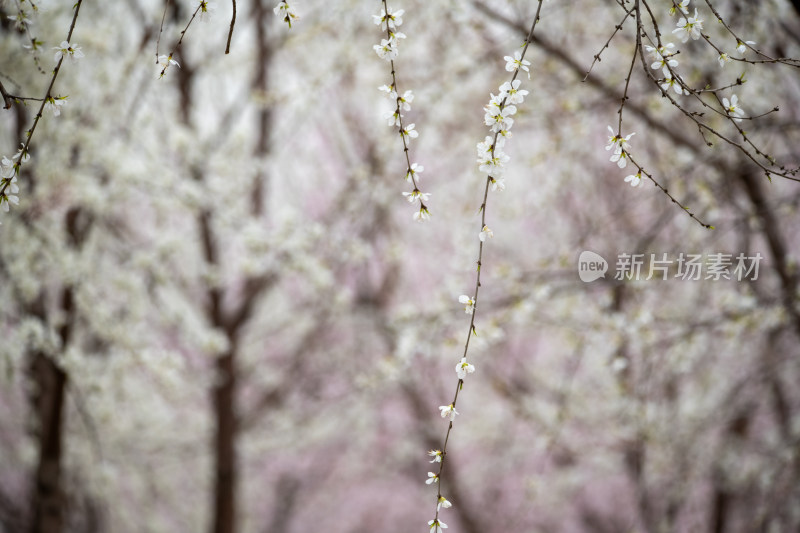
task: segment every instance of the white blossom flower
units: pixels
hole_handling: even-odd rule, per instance
[[[422,222],[430,219],[430,213],[425,205],[421,205],[419,210],[414,213],[413,218],[415,221]]]
[[[280,1],[274,8],[274,14],[282,20],[282,21],[287,23],[289,28],[291,28],[292,20],[295,19],[299,19],[299,17],[294,10],[294,8],[290,7],[287,1]]]
[[[217,8],[216,2],[201,0],[200,3],[200,15],[199,17],[201,21],[206,21],[210,19],[212,14]]]
[[[485,114],[485,124],[491,127],[491,130],[495,132],[502,130],[509,130],[513,126],[514,120],[510,117],[515,114],[518,109],[513,105],[507,105],[500,109],[499,102],[495,102],[495,98],[492,94],[492,100],[489,105],[484,108]]]
[[[504,179],[506,178],[500,177],[498,178],[492,177],[490,178],[491,186],[491,191],[505,191],[505,184]]]
[[[24,157],[20,157],[25,146],[22,146],[14,156],[10,159],[4,156],[0,162],[0,188],[7,185],[6,191],[15,194],[18,192],[18,187],[16,184],[16,177],[20,164],[29,161],[30,157],[30,153],[26,153]]]
[[[57,64],[62,58],[63,55],[74,61],[84,57],[84,55],[80,47],[75,44],[71,44],[64,40],[58,47],[52,47],[56,51],[53,58]]]
[[[167,66],[175,65],[179,67],[180,69],[180,65],[176,60],[172,59],[172,54],[168,55],[170,56],[164,55],[159,56],[158,60],[159,64],[160,64],[166,67]]]
[[[696,40],[700,38],[703,27],[703,20],[699,18],[697,9],[696,8],[693,17],[682,17],[677,24],[678,27],[673,31],[684,43],[688,41],[690,37],[694,40]]]
[[[728,54],[724,52],[720,54],[718,58],[718,62],[721,68],[723,68],[724,67],[726,63],[731,62],[731,59]]]
[[[495,145],[497,148],[501,148],[505,145],[505,141],[513,136],[513,135],[510,131],[501,129],[498,133],[498,135],[495,141]]]
[[[5,212],[9,212],[10,208],[10,204],[18,205],[20,199],[16,195],[19,190],[16,184],[17,177],[11,177],[13,178],[3,180],[3,184],[8,183],[7,189],[0,197],[0,207]]]
[[[679,9],[684,15],[688,15],[688,7],[690,0],[683,0],[678,4],[677,5],[677,9]],[[676,12],[676,6],[674,5],[670,8],[669,13],[672,17]]]
[[[747,45],[753,46],[757,43],[753,41],[747,41],[743,42],[739,40],[737,40],[737,50],[740,54],[744,54],[745,53],[747,49]]]
[[[504,59],[507,62],[505,68],[507,71],[512,72],[518,70],[520,68],[528,73],[528,77],[530,78],[530,72],[529,70],[530,62],[526,60],[522,59],[522,53],[518,50],[514,52],[514,56],[505,56]]]
[[[689,95],[689,92],[683,89],[683,88],[677,80],[667,73],[668,74],[665,78],[663,82],[660,83],[660,86],[665,92],[672,88],[676,94],[681,95],[685,94]]]
[[[406,178],[407,181],[412,181],[412,175],[415,180],[420,178],[419,174],[424,171],[424,166],[414,163],[407,169]]]
[[[455,368],[458,378],[462,380],[465,378],[468,373],[472,373],[475,371],[475,367],[467,362],[466,358],[462,358],[460,362],[457,364]]]
[[[453,404],[446,406],[440,406],[439,408],[441,412],[441,418],[445,418],[449,417],[450,421],[453,421],[458,413]],[[438,475],[437,478],[438,481]]]
[[[465,305],[465,314],[473,314],[475,307],[475,301],[470,297],[466,295],[461,295],[459,298],[459,302]]]
[[[625,168],[627,164],[627,154],[624,150],[619,152],[615,152],[611,157],[609,161],[617,163],[619,168]]]
[[[415,129],[415,123],[414,125],[413,123],[408,125],[401,130],[402,135],[407,138],[417,138],[419,134]]]
[[[409,203],[414,203],[417,199],[421,199],[421,201],[428,201],[431,193],[424,193],[418,190],[419,189],[415,189],[411,192],[404,192],[402,193],[406,198]]]
[[[48,97],[45,101],[44,109],[52,112],[54,116],[59,116],[61,112],[60,107],[66,104],[66,97]]]
[[[385,92],[386,94],[391,100],[396,101],[397,97],[397,94],[393,85],[387,85],[385,84],[377,88],[381,91]]]
[[[479,159],[480,157],[479,162],[490,156],[493,146],[494,139],[490,136],[486,136],[484,141],[477,143],[476,148]]]
[[[614,154],[619,154],[623,150],[629,149],[629,144],[628,142],[633,135],[635,135],[635,132],[628,135],[624,138],[616,134],[609,124],[608,129],[611,135],[605,148],[608,152],[613,146],[614,150]]]
[[[727,98],[723,98],[722,101],[723,107],[727,114],[733,117],[735,122],[741,122],[745,114],[743,110],[738,103],[738,97],[734,93],[731,97],[730,102]]]
[[[381,25],[382,30],[387,30],[387,24],[389,29],[395,29],[402,24],[402,15],[404,14],[404,10],[400,9],[393,13],[390,7],[385,12],[383,9],[379,15],[373,15],[373,20],[376,25]]]
[[[0,208],[5,212],[9,212],[10,208],[10,203],[18,206],[19,198],[15,195],[11,195],[4,193],[0,198]]]
[[[447,529],[448,527],[446,524],[438,519],[435,519],[428,522],[428,524],[430,527],[431,533],[442,533],[442,529]]]
[[[14,177],[16,170],[14,161],[3,156],[0,165],[0,175],[4,180],[8,178]]]
[[[14,21],[16,29],[20,31],[25,31],[28,24],[30,24],[33,22],[27,17],[27,13],[23,10],[19,9],[16,15],[13,15],[6,17],[10,20]]]
[[[158,57],[158,65],[160,68],[159,78],[161,78],[165,75],[166,71],[170,66],[174,65],[180,68],[180,64],[176,60],[172,59],[172,54],[168,55],[162,55]]]
[[[430,456],[434,458],[430,461],[430,463],[439,462],[439,464],[442,460],[442,454],[441,450],[430,450],[428,453],[429,457]]]
[[[671,56],[675,54],[675,47],[674,43],[667,43],[657,48],[652,46],[646,45],[645,50],[650,54],[652,59],[656,60],[663,56],[664,57]]]
[[[389,126],[400,126],[401,122],[400,122],[403,115],[396,109],[393,111],[389,111],[385,113],[384,118],[386,119]]]
[[[407,111],[411,109],[410,102],[412,102],[414,98],[413,92],[410,90],[408,90],[404,92],[404,94],[396,99],[401,110]]]
[[[479,238],[481,242],[486,242],[484,241],[488,238],[493,238],[493,231],[486,225],[484,225],[481,232],[479,234]]]
[[[624,178],[625,183],[626,182],[630,182],[631,187],[635,187],[639,186],[642,180],[641,174],[641,170],[634,175],[630,175]]]
[[[374,45],[373,48],[376,52],[379,57],[383,59],[388,61],[392,60],[396,58],[398,54],[396,45],[396,41],[392,40],[382,39],[380,45]]]
[[[672,68],[678,67],[679,63],[673,56],[676,53],[673,50],[675,46],[673,43],[668,43],[658,48],[650,46],[645,47],[654,61],[650,66],[653,70],[664,69],[666,73],[670,70],[665,68],[667,65]]]
[[[511,159],[508,155],[501,151],[496,149],[493,156],[491,153],[485,154],[484,158],[480,158],[476,161],[479,165],[479,171],[496,177],[502,176],[505,170],[504,165]]]
[[[21,157],[22,153],[25,148],[24,145],[21,144],[16,154],[12,156],[12,160],[17,162],[17,164],[22,163],[27,163],[30,159],[30,154],[26,152],[24,156]]]
[[[426,480],[426,484],[429,484],[438,483],[439,479],[439,476],[433,472],[428,472],[428,479]]]
[[[450,502],[442,496],[439,496],[438,501],[437,507],[437,511],[440,511],[442,507],[446,508],[451,508],[452,506],[451,502]]]
[[[524,97],[530,93],[526,90],[519,90],[522,81],[517,79],[512,82],[507,81],[500,86],[499,91],[499,98],[507,98],[507,104],[518,104],[523,103]]]

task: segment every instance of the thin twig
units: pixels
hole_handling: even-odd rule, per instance
[[[157,41],[156,54],[156,64],[158,64],[160,55],[159,52],[160,41],[163,30],[164,23],[166,16],[167,11],[169,6],[170,0],[166,0],[163,13],[158,36]]]
[[[481,285],[480,281],[484,242],[480,240],[478,254],[476,280],[472,301],[473,308],[463,354],[463,358],[467,357],[471,335],[476,334],[475,321],[479,289]],[[441,459],[439,471],[437,475],[438,482],[437,507],[434,524],[438,524],[439,506],[442,496],[441,479],[446,461],[447,446],[449,441],[449,437],[453,427],[453,421],[450,420],[441,451]],[[520,62],[524,59],[527,50],[532,41],[535,28],[539,20],[543,0],[538,0],[537,10],[532,24],[527,36],[521,53]],[[481,232],[485,226],[488,195],[490,185],[494,180],[490,174],[486,180],[481,208]],[[459,392],[463,386],[463,379],[459,378],[451,407],[455,409]],[[499,131],[494,136],[491,153],[493,159]],[[515,81],[521,69],[516,69],[512,77],[511,84]],[[500,111],[505,107],[507,96],[500,104]]]
[[[225,54],[229,54],[230,50],[230,46],[235,24],[237,11],[236,4],[236,0],[232,0],[233,13],[230,25],[230,28],[227,40],[226,51],[225,49]]]

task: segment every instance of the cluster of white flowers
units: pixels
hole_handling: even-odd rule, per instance
[[[407,38],[404,33],[396,31],[403,21],[402,17],[404,10],[393,11],[384,3],[382,10],[378,15],[373,15],[373,19],[376,25],[380,25],[382,30],[387,31],[387,38],[381,40],[381,43],[373,46],[373,48],[379,57],[387,61],[393,61],[398,55],[398,39]]]
[[[645,46],[645,50],[650,54],[653,61],[650,66],[654,70],[660,69],[665,77],[660,83],[661,87],[666,93],[671,87],[677,95],[689,94],[688,90],[685,90],[682,85],[673,75],[672,69],[676,68],[680,64],[675,58],[676,52],[674,43],[667,43],[659,47],[649,46]]]
[[[63,41],[58,47],[52,47],[56,51],[54,55],[54,60],[57,64],[63,57],[76,61],[79,59],[85,57],[80,47],[76,44],[71,44],[67,41]]]
[[[293,18],[294,19],[298,19],[300,18],[295,11],[293,7],[291,7],[287,1],[281,1],[274,7],[274,11],[275,15],[283,21],[287,23],[289,28],[291,28]]]
[[[412,191],[402,193],[409,203],[419,202],[419,208],[413,213],[413,220],[421,222],[430,219],[430,212],[425,203],[430,199],[430,193],[425,193],[420,190],[418,182],[419,176],[425,168],[417,163],[411,163],[408,147],[411,139],[416,139],[419,134],[414,124],[403,125],[403,111],[410,111],[414,96],[412,90],[407,90],[400,94],[396,86],[393,61],[398,55],[398,39],[407,37],[403,33],[396,31],[403,22],[402,16],[406,12],[402,9],[394,11],[384,2],[379,14],[373,16],[373,22],[387,32],[387,39],[382,39],[380,44],[372,46],[379,57],[392,63],[392,83],[383,85],[378,88],[395,104],[395,109],[386,113],[387,124],[391,127],[397,127],[403,143],[407,166],[405,178],[413,187]]]
[[[643,46],[651,58],[650,69],[662,71],[663,78],[656,80],[665,96],[671,91],[678,95],[689,95],[693,92],[675,70],[679,65],[677,58],[679,51],[674,43],[668,42],[661,43],[660,37],[658,43]],[[669,15],[675,15],[679,10],[684,16],[679,19],[673,32],[683,43],[703,37],[708,40],[703,34],[703,20],[696,8],[692,16],[689,16],[689,5],[691,0],[672,0],[672,6],[669,11]],[[606,147],[606,151],[614,149],[609,161],[616,163],[619,168],[625,168],[630,157],[630,147],[629,142],[634,133],[623,136],[621,131],[616,131],[608,125],[610,135]],[[722,113],[736,122],[741,122],[746,113],[740,108],[737,95],[732,95],[730,101],[726,98],[721,98]],[[730,53],[722,50],[709,41],[718,53],[717,60],[722,69],[735,58]],[[626,176],[624,181],[634,187],[641,185],[643,172],[640,167],[636,173]],[[743,41],[736,37],[736,52],[743,55],[748,48],[757,43],[750,41]]]
[[[9,212],[11,204],[18,205],[19,201],[17,194],[19,190],[17,183],[17,176],[19,169],[21,163],[27,162],[30,158],[29,154],[22,155],[24,147],[19,150],[11,159],[4,156],[0,162],[0,209],[4,212]]]
[[[628,151],[630,149],[629,140],[636,133],[631,133],[623,138],[621,133],[615,133],[612,127],[609,124],[608,130],[611,135],[605,148],[607,151],[613,148],[613,152],[610,161],[617,163],[619,168],[623,168],[627,165]]]
[[[504,146],[506,139],[511,137],[510,130],[514,122],[513,116],[517,111],[516,104],[522,103],[529,91],[520,89],[521,80],[506,81],[500,86],[498,95],[490,94],[490,100],[488,105],[484,107],[484,122],[495,135],[485,137],[484,141],[478,143],[476,147],[478,159],[479,170],[489,175],[493,191],[505,189],[504,175],[505,165],[511,158],[500,149]],[[527,71],[530,63],[521,59],[521,55],[517,52],[511,62],[507,63],[506,68],[512,70],[523,69]],[[481,241],[485,240],[487,234],[482,234]],[[505,56],[508,61],[510,56]]]
[[[441,533],[441,530],[449,527],[437,517],[442,508],[452,508],[452,503],[439,493],[437,501],[437,515],[433,520],[427,521],[431,531],[435,533]],[[441,450],[432,450],[427,453],[434,458],[431,462],[437,462],[441,463],[442,458],[442,454]],[[426,484],[434,484],[439,482],[439,475],[433,472],[428,472],[428,479],[426,480]]]
[[[439,520],[438,515],[442,508],[452,508],[452,503],[439,493],[437,504],[437,514],[435,518],[428,522],[430,529],[439,532],[449,526]],[[467,374],[471,374],[475,371],[475,367],[467,362],[465,356],[455,367],[459,380],[464,380]],[[454,403],[439,407],[442,418],[449,418],[451,423],[459,413],[456,409]],[[429,463],[442,463],[444,453],[440,450],[430,450],[427,455],[433,458]],[[432,472],[428,472],[428,478],[426,484],[433,484],[439,482],[439,474]]]

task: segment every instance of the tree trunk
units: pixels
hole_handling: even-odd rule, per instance
[[[38,389],[33,402],[39,424],[39,459],[37,467],[32,502],[33,516],[31,527],[32,533],[61,533],[63,521],[63,499],[60,476],[61,472],[63,407],[67,377],[65,373],[53,363],[49,357],[41,353],[36,353],[32,366],[32,374]]]
[[[236,468],[235,444],[237,433],[237,422],[235,417],[234,404],[235,389],[234,360],[235,348],[218,360],[217,367],[220,384],[215,387],[213,392],[215,413],[217,424],[217,429],[214,441],[216,485],[215,490],[215,507],[213,527],[213,533],[233,533],[236,529],[236,517],[235,506],[237,474]]]

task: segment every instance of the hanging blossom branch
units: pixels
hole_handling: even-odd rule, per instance
[[[169,1],[165,6],[156,47],[156,64],[161,67],[159,75],[159,79],[164,77],[168,68],[174,64],[180,68],[180,64],[172,58],[181,45],[187,31],[197,16],[202,20],[210,16],[216,9],[216,3],[205,0],[200,0],[199,4],[192,14],[186,26],[180,33],[180,37],[170,53],[167,55],[159,55],[159,47],[161,34],[163,31],[163,24],[168,7]],[[233,28],[233,22],[232,20],[230,31],[232,34]],[[230,33],[228,39],[228,46],[230,42]],[[234,21],[235,19],[235,6],[234,8]]]
[[[704,134],[709,133],[739,149],[744,155],[765,172],[768,179],[773,175],[796,181],[800,181],[796,176],[798,169],[787,169],[783,166],[778,167],[776,159],[764,151],[751,140],[739,125],[744,120],[753,120],[778,111],[778,107],[757,115],[746,116],[740,105],[736,94],[731,94],[730,100],[726,97],[720,97],[719,93],[728,88],[745,83],[744,75],[738,77],[733,84],[718,90],[692,88],[672,69],[678,65],[677,61],[668,61],[663,65],[665,80],[659,80],[645,67],[646,62],[642,56],[642,65],[651,81],[660,84],[661,92],[669,99],[670,103],[695,123],[701,135],[708,146],[713,146]],[[718,55],[717,60],[721,68],[733,60],[753,64],[776,62],[796,67],[797,60],[785,59],[764,61],[733,57],[714,44],[708,35],[702,33],[702,21],[696,8],[693,17],[688,16],[688,9],[684,12],[687,16],[680,19],[673,33],[677,35],[686,43],[690,37],[695,40],[702,38]],[[677,95],[691,95],[703,107],[718,115],[725,117],[741,136],[744,142],[739,144],[700,120],[704,113],[690,112],[668,93],[669,87],[674,87]],[[737,41],[736,51],[742,55],[756,43],[752,41],[742,42],[725,24],[721,17],[719,20]],[[653,24],[657,43],[660,43],[660,32],[654,16],[648,5],[644,2]],[[712,93],[715,102],[709,104],[699,97],[700,93]],[[649,38],[637,13],[637,26],[640,30],[640,35]],[[718,18],[719,16],[710,3],[706,2]],[[660,63],[652,63],[651,68],[656,69]],[[684,0],[682,4],[685,10],[688,2]],[[754,156],[760,156],[765,162],[760,161]],[[649,51],[653,51],[653,47],[644,47]],[[761,56],[767,56],[756,50]],[[665,45],[670,48],[671,43]],[[751,152],[745,145],[751,148]]]
[[[773,58],[755,47],[756,43],[752,41],[744,41],[736,34],[724,20],[709,0],[705,0],[706,4],[712,12],[718,21],[737,42],[737,50],[740,54],[744,54],[747,49],[753,50],[755,53],[764,58],[760,60],[750,60],[742,58],[729,58],[737,61],[741,61],[752,64],[765,63],[781,63],[796,68],[800,68],[800,60],[796,58]],[[713,47],[719,51],[707,36],[703,35],[703,38]],[[727,55],[720,51],[720,55]],[[684,10],[684,14],[689,14]]]
[[[477,336],[475,321],[482,266],[483,251],[486,240],[493,237],[493,232],[486,223],[486,213],[489,191],[501,191],[505,189],[504,175],[505,165],[510,159],[502,150],[506,140],[511,137],[510,130],[514,122],[512,117],[517,111],[515,104],[521,104],[529,91],[520,89],[521,81],[517,79],[521,70],[525,71],[530,79],[530,62],[524,59],[525,55],[532,40],[535,28],[539,20],[543,0],[538,0],[536,14],[522,49],[515,51],[513,56],[505,56],[506,70],[513,73],[511,80],[502,84],[497,95],[490,93],[490,102],[485,108],[484,122],[493,133],[477,144],[479,171],[487,173],[481,207],[481,229],[478,235],[479,239],[476,280],[473,295],[460,295],[459,301],[471,318],[463,353],[461,359],[455,368],[458,380],[453,400],[449,405],[440,406],[440,416],[450,419],[441,450],[429,450],[428,455],[432,458],[431,463],[439,463],[439,472],[428,472],[427,484],[438,484],[435,518],[427,523],[433,533],[440,533],[448,526],[438,517],[442,508],[448,508],[453,505],[442,495],[441,483],[447,456],[447,447],[455,418],[459,413],[456,409],[457,400],[464,383],[466,375],[475,372],[475,366],[468,362],[469,343],[473,335]]]
[[[623,2],[616,2],[626,12],[622,22],[617,26],[612,37],[617,33],[624,22],[633,14],[636,27],[636,40],[631,67],[626,78],[625,89],[618,112],[619,119],[616,131],[609,126],[610,136],[606,150],[615,149],[610,159],[623,169],[630,160],[638,170],[624,179],[634,187],[641,183],[643,174],[648,179],[699,224],[709,229],[714,227],[703,222],[684,205],[671,195],[668,190],[631,158],[629,140],[633,133],[623,137],[622,132],[623,113],[635,62],[638,57],[647,78],[671,104],[696,125],[703,140],[709,147],[713,145],[708,136],[716,137],[736,148],[762,170],[770,180],[773,175],[800,182],[796,176],[798,169],[779,166],[774,158],[753,142],[739,124],[744,120],[754,120],[778,111],[778,107],[756,115],[746,116],[735,93],[730,93],[730,99],[719,95],[745,83],[744,75],[740,76],[732,83],[713,89],[708,84],[701,88],[692,87],[675,69],[680,65],[677,56],[681,53],[672,42],[662,42],[662,34],[656,16],[647,0],[635,0],[633,7],[628,9]],[[773,58],[755,48],[755,42],[742,40],[725,22],[709,0],[704,1],[721,25],[736,42],[735,50],[741,57],[735,56],[733,51],[727,51],[704,32],[704,20],[697,8],[690,12],[690,0],[672,1],[668,15],[682,14],[672,32],[682,43],[702,39],[714,52],[720,69],[733,61],[752,64],[775,63],[796,67],[800,64],[795,58]],[[677,99],[683,96],[688,96],[713,115],[724,117],[731,124],[742,138],[742,142],[738,142],[711,126],[705,119],[705,113],[691,110],[686,104]],[[764,59],[748,59],[744,54],[750,49]],[[647,14],[652,29],[645,27],[642,7]],[[711,102],[704,101],[703,96],[710,93],[713,97]],[[661,71],[664,77],[657,77],[652,71]],[[645,50],[650,56],[651,64],[644,57]],[[610,38],[595,58],[609,45]]]
[[[30,25],[34,23],[29,17],[27,12],[23,6],[24,1],[15,0],[17,11],[16,15],[8,16],[8,19],[13,21],[16,29],[20,32],[25,32],[29,44],[22,47],[31,50],[33,56],[34,64],[43,75],[46,71],[42,68],[40,58],[38,53],[43,42],[37,39],[30,31]],[[30,0],[31,8],[34,13],[38,13],[38,6]],[[7,109],[11,106],[6,101]]]
[[[398,88],[394,60],[398,55],[398,39],[406,38],[406,34],[396,31],[402,23],[403,10],[392,11],[387,5],[386,0],[381,0],[382,5],[381,12],[377,15],[373,15],[374,23],[386,31],[387,38],[381,40],[381,44],[372,46],[379,57],[389,62],[391,67],[391,84],[379,87],[396,105],[395,111],[387,115],[388,123],[390,127],[396,126],[403,145],[403,149],[407,168],[405,177],[412,185],[414,189],[410,192],[402,192],[410,204],[419,201],[419,208],[413,215],[414,220],[421,222],[430,218],[430,213],[425,203],[429,198],[430,194],[421,192],[418,185],[419,174],[424,171],[424,167],[416,163],[411,163],[409,152],[410,139],[418,137],[418,133],[415,129],[415,124],[404,125],[402,111],[409,111],[414,97],[413,92],[409,89],[401,95]]]
[[[54,57],[56,64],[46,92],[31,127],[26,133],[25,141],[15,155],[10,158],[3,156],[0,165],[0,209],[5,212],[9,212],[10,204],[19,205],[17,178],[20,173],[22,164],[30,160],[29,150],[33,135],[45,109],[51,110],[56,117],[60,114],[59,107],[65,103],[67,97],[51,97],[53,88],[65,58],[75,61],[85,56],[78,44],[70,43],[83,0],[79,0],[74,4],[75,11],[68,32],[67,39],[58,46],[53,48],[55,52]]]

